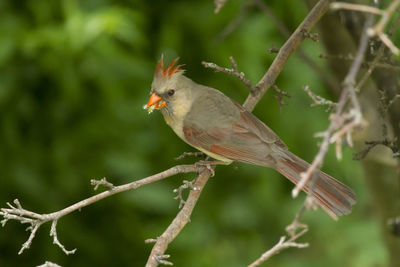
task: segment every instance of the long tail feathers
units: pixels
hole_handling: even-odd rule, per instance
[[[311,194],[314,198],[319,206],[331,217],[337,221],[337,216],[351,213],[351,206],[356,203],[355,193],[350,188],[328,175],[320,171],[318,171],[313,181],[314,183]],[[281,159],[278,163],[276,169],[289,180],[295,184],[299,183],[301,173],[307,170],[309,164],[295,155],[287,151],[288,159]],[[302,189],[308,194],[310,194],[310,189],[311,181]]]

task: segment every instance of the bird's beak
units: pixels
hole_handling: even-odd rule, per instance
[[[164,101],[163,101],[162,97],[159,96],[154,93],[153,92],[147,104],[142,107],[147,110],[149,114],[153,112],[154,109],[158,109],[162,108],[166,106],[166,102]]]
[[[147,108],[149,108],[154,105],[155,105],[155,108],[161,108],[166,106],[166,102],[162,101],[164,102],[158,103],[163,100],[162,98],[154,93],[153,92],[147,104]]]

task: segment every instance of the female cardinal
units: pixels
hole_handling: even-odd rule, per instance
[[[166,122],[182,140],[211,157],[227,164],[237,161],[274,168],[292,182],[296,184],[300,179],[300,174],[308,168],[309,164],[289,151],[283,141],[265,124],[239,104],[216,89],[198,84],[183,75],[184,71],[179,68],[183,65],[175,65],[179,59],[175,59],[168,67],[164,68],[162,56],[156,67],[151,89],[151,96],[145,108],[150,112],[156,109],[160,109]],[[355,202],[355,194],[350,188],[323,172],[319,172],[314,175],[312,190],[310,190],[311,185],[306,185],[303,190],[314,197],[318,205],[334,219],[341,215],[351,213],[351,207]]]

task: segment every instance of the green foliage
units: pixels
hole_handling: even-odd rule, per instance
[[[274,58],[266,49],[280,46],[284,41],[271,20],[259,11],[252,11],[231,35],[217,43],[215,38],[237,13],[245,1],[229,1],[218,16],[213,13],[213,1],[129,1],[25,0],[27,1],[0,1],[0,171],[0,204],[18,198],[26,209],[44,213],[53,212],[94,194],[89,179],[106,177],[115,184],[122,184],[156,173],[176,164],[173,158],[192,149],[177,138],[156,112],[149,116],[141,109],[147,99],[155,64],[162,52],[168,61],[179,55],[187,70],[187,75],[198,82],[218,88],[238,101],[243,101],[249,92],[241,83],[225,74],[216,74],[200,65],[203,60],[229,67],[229,55],[235,56],[241,70],[254,82],[258,81]],[[239,164],[218,167],[216,177],[210,180],[188,225],[167,250],[176,266],[245,266],[277,242],[302,203],[302,199],[290,199],[292,185],[270,169]],[[178,211],[178,204],[172,190],[195,175],[182,175],[104,200],[62,219],[58,224],[59,239],[69,249],[78,247],[76,255],[66,256],[54,244],[48,235],[49,225],[42,226],[30,249],[20,256],[16,254],[29,235],[19,223],[10,222],[0,232],[0,266],[36,266],[48,260],[64,266],[143,266],[152,247],[142,241],[161,234]],[[359,166],[351,160],[350,151],[346,151],[344,160],[339,164],[330,153],[325,166],[326,170],[354,188],[360,198],[353,214],[335,223],[320,211],[306,215],[304,220],[311,225],[310,232],[300,240],[312,243],[309,249],[287,251],[271,259],[271,266],[374,266],[386,264],[386,255],[379,236],[377,223],[369,218],[367,203],[369,199],[364,189]],[[327,94],[317,75],[295,56],[288,63],[279,80],[279,87],[293,96],[280,114],[278,104],[269,91],[254,112],[278,133],[294,152],[310,161],[317,150],[313,135],[327,126],[327,115],[322,108],[308,108],[311,101],[301,89],[306,84],[319,94]],[[292,30],[306,14],[306,8],[299,2],[275,2],[273,8]],[[307,40],[302,45],[314,59],[319,53],[320,45]],[[321,66],[325,63],[316,59]]]

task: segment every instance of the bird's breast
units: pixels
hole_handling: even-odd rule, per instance
[[[183,125],[183,119],[177,119],[177,118],[166,113],[162,113],[165,121],[173,130],[180,138],[184,140]]]

